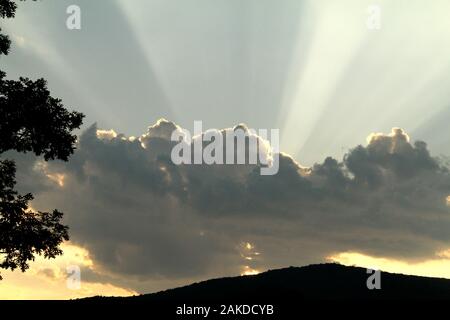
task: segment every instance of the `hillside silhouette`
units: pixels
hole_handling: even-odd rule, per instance
[[[450,279],[433,278],[381,272],[381,289],[368,289],[366,283],[369,275],[366,268],[346,266],[330,263],[313,265],[302,267],[292,267],[267,271],[256,275],[222,278],[209,280],[181,287],[153,293],[130,297],[98,297],[88,298],[88,300],[95,300],[99,299],[128,301],[155,303],[282,303],[294,300],[298,302],[304,300],[373,300],[450,300]]]

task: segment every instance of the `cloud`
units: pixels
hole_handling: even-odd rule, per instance
[[[140,137],[134,138],[92,126],[79,136],[79,147],[68,163],[50,161],[43,172],[30,157],[20,162],[19,172],[33,173],[33,179],[18,180],[22,192],[32,190],[36,195],[33,207],[41,210],[56,207],[65,212],[65,220],[70,226],[71,240],[88,251],[96,269],[93,278],[108,274],[107,280],[140,291],[149,291],[173,284],[211,277],[243,273],[247,271],[324,261],[327,257],[340,252],[348,251],[412,261],[431,258],[450,247],[449,210],[446,199],[450,192],[450,173],[438,160],[430,155],[424,142],[412,142],[403,130],[395,127],[390,134],[371,134],[365,146],[361,145],[349,150],[342,161],[329,157],[309,168],[303,167],[287,154],[279,153],[279,173],[272,176],[261,176],[259,165],[174,165],[170,159],[170,152],[175,143],[170,140],[171,131],[182,129],[170,121],[160,120]],[[251,243],[251,254],[245,251],[244,243]],[[51,177],[64,176],[63,185]]]

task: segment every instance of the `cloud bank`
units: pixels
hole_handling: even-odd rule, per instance
[[[287,154],[279,153],[279,173],[272,176],[261,176],[259,165],[173,165],[169,153],[176,142],[169,141],[172,131],[181,128],[168,120],[160,120],[139,137],[128,137],[110,130],[99,130],[95,124],[80,135],[76,152],[68,162],[44,162],[28,155],[9,155],[18,159],[18,187],[21,192],[34,192],[33,207],[42,210],[55,207],[65,212],[65,222],[70,226],[71,242],[87,249],[97,271],[93,278],[107,275],[122,285],[141,291],[153,290],[152,281],[175,283],[258,270],[323,261],[328,256],[339,252],[352,251],[375,256],[392,257],[409,261],[427,259],[450,247],[448,196],[450,192],[450,173],[440,160],[430,155],[423,141],[412,142],[403,129],[395,128],[388,134],[370,134],[366,144],[349,149],[341,161],[330,157],[310,167],[303,167]]]

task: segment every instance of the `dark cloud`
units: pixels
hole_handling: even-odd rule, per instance
[[[376,255],[409,259],[421,259],[434,256],[437,251],[449,247],[449,208],[445,199],[450,193],[450,176],[448,170],[430,155],[424,142],[411,143],[405,132],[396,128],[389,134],[371,134],[366,147],[361,145],[349,150],[342,162],[329,157],[309,168],[304,168],[288,155],[281,153],[278,174],[271,176],[261,176],[259,165],[173,165],[170,160],[170,151],[175,143],[170,140],[170,132],[180,128],[168,121],[160,121],[139,138],[131,138],[109,131],[99,131],[95,124],[80,136],[78,149],[68,163],[49,163],[45,173],[30,160],[22,162],[25,172],[32,172],[35,186],[47,185],[40,190],[27,180],[19,186],[24,189],[31,188],[36,195],[34,206],[44,209],[50,204],[64,211],[73,241],[86,247],[99,267],[113,274],[141,278],[188,279],[238,273],[243,264],[262,269],[321,261],[331,253],[350,250]],[[64,174],[63,188],[48,179],[54,174]],[[250,250],[241,245],[247,241],[255,247]]]

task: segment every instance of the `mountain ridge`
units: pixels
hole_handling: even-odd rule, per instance
[[[90,300],[103,299],[129,301],[164,302],[169,303],[175,302],[198,303],[222,303],[235,302],[282,303],[293,299],[297,301],[321,299],[332,300],[396,300],[400,299],[427,300],[450,300],[450,279],[419,276],[385,272],[380,271],[380,289],[368,289],[367,280],[372,274],[362,267],[346,266],[335,263],[324,263],[298,267],[290,267],[270,270],[254,275],[237,276],[211,279],[157,292],[128,297],[104,297],[98,296],[84,299]]]

